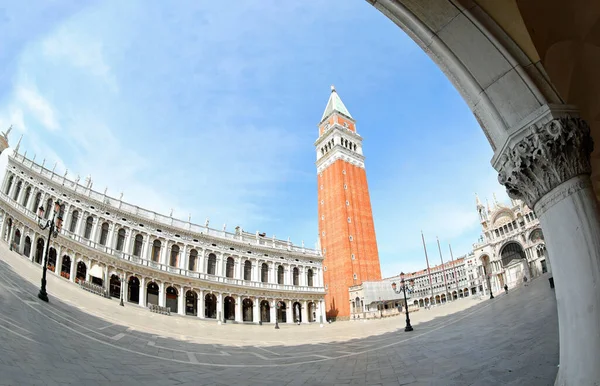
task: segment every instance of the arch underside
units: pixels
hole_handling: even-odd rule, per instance
[[[523,137],[534,124],[540,125],[564,115],[576,116],[580,114],[590,125],[592,137],[600,141],[600,63],[600,2],[581,0],[566,2],[558,0],[366,0],[408,34],[436,63],[461,94],[480,124],[494,152],[492,165],[499,170],[501,154]],[[597,197],[600,192],[600,149],[592,153],[592,177]]]

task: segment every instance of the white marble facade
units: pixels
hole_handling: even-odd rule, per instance
[[[14,250],[40,265],[44,256],[47,231],[41,231],[37,223],[36,208],[44,205],[47,217],[51,218],[55,200],[59,200],[63,206],[63,226],[58,238],[51,238],[48,263],[49,269],[66,280],[97,284],[113,297],[119,297],[121,290],[120,279],[125,280],[122,291],[125,301],[143,306],[154,304],[171,308],[171,312],[196,316],[203,319],[228,320],[239,322],[274,322],[276,315],[280,322],[294,323],[299,320],[304,323],[320,321],[325,292],[323,283],[322,264],[323,259],[319,251],[261,234],[248,233],[237,227],[233,233],[209,228],[208,219],[204,225],[198,225],[146,210],[92,190],[89,178],[83,185],[57,174],[17,153],[10,151],[0,194],[0,236]]]
[[[477,209],[482,229],[482,234],[478,242],[473,245],[473,251],[477,268],[477,277],[485,278],[484,286],[487,290],[490,286],[493,293],[502,291],[505,284],[510,288],[524,283],[524,277],[531,279],[549,271],[550,267],[543,234],[539,221],[534,212],[520,200],[512,200],[509,206],[499,203],[494,196],[493,208],[488,203],[484,206],[477,197],[476,201]]]

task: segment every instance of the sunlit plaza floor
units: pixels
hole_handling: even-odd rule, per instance
[[[72,283],[48,273],[49,304],[37,300],[41,267],[12,252],[2,242],[0,250],[0,384],[107,384],[111,383],[177,385],[183,384],[332,385],[340,384],[397,385],[552,385],[557,372],[558,358],[558,330],[555,298],[546,277],[533,280],[530,286],[517,288],[492,300],[463,299],[431,310],[422,310],[410,315],[416,330],[404,333],[404,318],[392,317],[380,320],[303,325],[282,325],[279,331],[271,325],[218,324],[192,317],[158,315],[130,303],[121,308],[116,300],[105,299],[82,290]]]

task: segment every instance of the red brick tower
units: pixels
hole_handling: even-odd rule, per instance
[[[354,121],[332,85],[330,96],[319,126],[319,137],[315,143],[317,154],[319,226],[320,245],[324,255],[324,283],[327,287],[327,293],[325,298],[327,317],[346,321],[350,316],[349,287],[360,284],[364,281],[381,281],[381,272],[369,193],[368,189],[362,145],[362,137],[357,134]]]

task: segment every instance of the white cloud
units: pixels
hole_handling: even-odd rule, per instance
[[[32,116],[46,128],[51,131],[55,131],[59,129],[59,124],[54,109],[46,99],[41,95],[38,92],[35,88],[20,83],[15,90],[15,104],[19,104],[23,106],[23,108],[28,109]]]
[[[42,50],[44,55],[49,59],[63,62],[82,69],[95,76],[104,80],[107,85],[114,91],[118,91],[118,85],[105,58],[104,51],[104,45],[100,40],[85,35],[81,29],[71,30],[66,27],[62,27],[57,32],[42,41]]]

